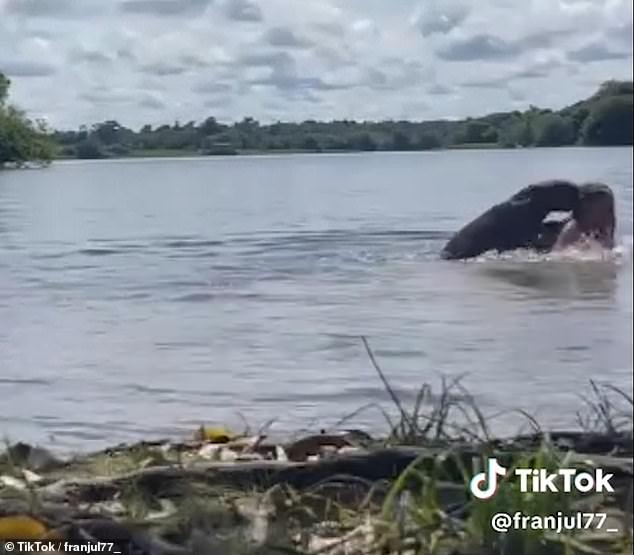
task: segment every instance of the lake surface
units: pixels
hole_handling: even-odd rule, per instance
[[[67,449],[86,449],[138,438],[189,433],[202,421],[241,425],[240,413],[255,427],[276,418],[273,430],[326,427],[363,405],[376,401],[389,409],[391,405],[358,337],[367,336],[386,374],[408,402],[423,382],[438,384],[440,375],[468,374],[464,381],[486,414],[523,408],[551,426],[573,426],[581,392],[588,392],[591,377],[625,388],[632,388],[632,150],[628,148],[321,155],[58,163],[46,170],[0,172],[0,431],[9,437]],[[489,206],[529,183],[549,177],[606,181],[617,193],[621,255],[614,260],[536,260],[521,256],[464,263],[438,260],[438,253],[450,234]],[[359,415],[351,424],[384,427],[383,416],[370,410]],[[502,427],[520,425],[512,414],[502,419]]]

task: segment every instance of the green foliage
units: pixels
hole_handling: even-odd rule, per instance
[[[423,133],[419,135],[416,145],[418,150],[430,150],[440,148],[442,144],[438,136],[432,133]]]
[[[496,143],[498,138],[498,132],[490,124],[485,121],[472,120],[467,122],[456,133],[454,140],[455,144]]]
[[[213,135],[221,132],[224,126],[218,123],[214,117],[209,117],[198,127],[199,131],[202,135],[207,136]]]
[[[435,454],[430,450],[419,457],[396,480],[385,499],[377,530],[384,552],[404,552],[406,546],[417,546],[417,553],[484,553],[494,555],[566,555],[566,544],[574,540],[576,531],[564,531],[558,536],[547,530],[509,528],[507,532],[496,532],[491,525],[492,518],[498,513],[528,515],[532,517],[548,517],[556,514],[569,515],[580,509],[580,494],[560,492],[530,493],[521,491],[519,481],[514,475],[515,468],[539,468],[551,473],[570,465],[566,456],[546,443],[537,450],[524,453],[505,454],[504,464],[509,468],[506,478],[500,481],[495,497],[487,500],[479,500],[467,496],[470,479],[475,471],[467,461],[471,458],[456,450],[446,449]],[[485,458],[493,454],[484,449],[482,454]],[[455,517],[459,514],[463,515],[464,522]]]
[[[8,90],[10,85],[10,80],[0,71],[0,105],[1,107],[4,103],[8,94]]]
[[[377,145],[369,133],[365,132],[355,136],[353,136],[349,143],[349,145],[351,150],[368,151],[372,151],[377,149]]]
[[[122,126],[117,122],[111,120],[95,125],[92,132],[93,137],[103,145],[125,144],[131,140],[134,132]]]
[[[608,81],[593,96],[557,112],[530,107],[527,111],[499,112],[461,121],[442,120],[417,122],[402,121],[357,122],[348,120],[288,122],[262,124],[249,116],[232,124],[221,123],[211,115],[200,122],[175,123],[156,127],[146,125],[136,132],[112,120],[74,131],[56,131],[53,136],[63,154],[86,158],[133,155],[157,155],[172,153],[213,155],[235,154],[243,151],[363,151],[386,150],[410,151],[454,147],[464,148],[496,145],[504,147],[559,146],[578,143],[593,144],[632,144],[631,108],[632,104],[632,82]]]
[[[14,107],[5,105],[10,83],[8,78],[0,71],[0,168],[5,164],[9,163],[20,166],[30,161],[41,163],[47,163],[52,159],[54,151],[53,146],[49,140],[45,124],[41,122],[33,122],[25,117],[23,113]]]
[[[316,139],[312,136],[309,136],[304,139],[303,144],[302,146],[304,150],[313,151],[319,151],[320,149],[319,145]]]
[[[610,80],[603,83],[596,94],[591,98],[596,99],[613,96],[629,95],[630,97],[634,92],[634,83],[631,81],[624,81]]]
[[[106,155],[103,148],[97,140],[93,139],[85,139],[76,145],[75,152],[76,157],[80,159],[94,159],[105,158]]]
[[[12,107],[2,108],[0,110],[0,167],[6,163],[10,163],[20,166],[30,161],[41,163],[48,163],[53,158],[53,147],[46,134],[43,124],[30,122],[19,110]]]
[[[554,113],[549,113],[538,116],[533,123],[534,143],[537,146],[561,146],[573,144],[576,138],[574,123],[569,119]]]
[[[515,468],[532,468],[545,469],[550,474],[567,465],[563,457],[548,445],[543,445],[541,449],[535,453],[518,457],[504,480],[500,483],[498,491],[492,499],[485,501],[473,500],[471,514],[468,525],[472,536],[493,553],[505,553],[509,552],[526,555],[538,553],[551,554],[563,553],[560,544],[553,544],[548,542],[549,531],[525,529],[511,529],[505,533],[496,532],[491,527],[491,519],[495,514],[500,513],[529,515],[533,517],[543,517],[555,514],[559,511],[563,514],[573,513],[574,502],[579,498],[578,494],[561,492],[527,493],[521,491],[519,480],[513,476]]]
[[[534,138],[531,120],[523,115],[520,115],[509,119],[501,129],[499,133],[499,145],[505,147],[515,147],[519,146],[526,147],[534,144]]]
[[[590,145],[631,145],[633,141],[633,123],[634,109],[633,98],[631,94],[605,97],[601,98],[590,112],[582,127],[583,143]]]
[[[412,150],[412,142],[409,136],[401,131],[396,131],[393,135],[391,146],[392,150],[401,151]]]

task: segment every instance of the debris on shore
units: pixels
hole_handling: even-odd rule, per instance
[[[221,427],[202,426],[187,438],[144,441],[66,458],[25,443],[9,444],[0,457],[0,554],[8,552],[10,541],[48,541],[62,553],[63,541],[87,546],[111,541],[110,552],[133,555],[541,555],[632,554],[633,441],[631,396],[617,389],[592,383],[592,393],[578,414],[579,430],[545,432],[527,415],[533,432],[501,439],[491,437],[486,419],[457,380],[443,381],[440,395],[433,395],[428,384],[422,387],[413,407],[404,407],[377,366],[379,373],[399,413],[388,436],[380,439],[358,429],[324,430],[288,441],[273,441],[264,431],[237,433]],[[531,468],[554,472],[561,468],[609,472],[614,491],[597,493],[523,492],[511,472],[500,480],[494,497],[486,500],[475,499],[468,486],[473,476],[483,470],[491,457],[507,468]],[[496,532],[491,519],[499,513],[537,517],[599,514],[597,521],[579,529],[543,530],[533,526]]]
[[[581,542],[585,550],[575,551],[575,544],[543,539],[545,549],[534,553],[626,553],[616,547],[631,545],[632,433],[597,434],[574,432],[529,435],[504,441],[491,441],[478,444],[461,441],[430,442],[426,445],[396,445],[373,439],[367,433],[351,430],[317,434],[284,444],[270,443],[265,436],[243,436],[200,429],[190,441],[147,441],[62,460],[43,449],[20,443],[9,446],[1,459],[0,492],[0,541],[33,540],[116,542],[122,553],[223,555],[228,554],[300,553],[332,555],[413,553],[451,553],[456,554],[508,553],[495,545],[512,534],[495,539],[484,523],[479,530],[471,530],[483,512],[489,513],[493,508],[470,497],[462,471],[476,471],[484,456],[495,456],[510,466],[523,460],[548,469],[558,462],[581,468],[597,467],[614,474],[615,494],[564,499],[553,494],[544,494],[545,499],[508,499],[517,493],[510,482],[505,500],[497,503],[508,512],[538,510],[535,515],[568,510],[604,512],[620,533],[609,536],[588,530],[581,541],[571,534],[569,542]]]

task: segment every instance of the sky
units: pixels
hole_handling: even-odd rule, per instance
[[[200,121],[211,115],[226,123],[250,116],[264,122],[343,119],[402,119],[419,120],[475,116],[495,111],[527,108],[530,104],[557,109],[592,94],[601,82],[612,78],[632,79],[632,0],[311,0],[0,0],[0,69],[12,79],[11,101],[33,117],[44,118],[55,128],[70,128],[111,119],[134,128],[147,124]]]

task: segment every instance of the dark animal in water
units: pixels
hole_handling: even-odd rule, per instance
[[[500,252],[522,248],[529,248],[541,251],[547,251],[551,249],[566,221],[544,221],[550,212],[571,212],[576,208],[580,197],[579,187],[574,183],[563,180],[550,180],[528,186],[521,190],[506,201],[492,207],[477,218],[465,226],[453,236],[443,249],[441,256],[446,259],[465,259],[475,257],[487,251],[494,250]]]

